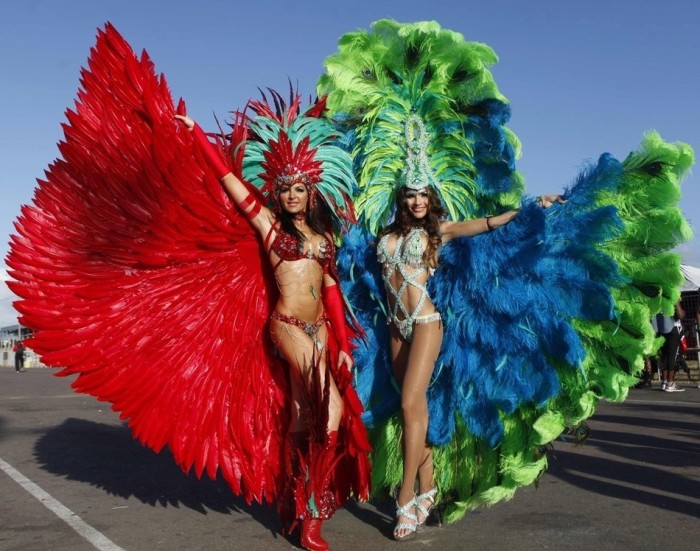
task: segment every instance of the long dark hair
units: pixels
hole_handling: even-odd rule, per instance
[[[315,199],[313,207],[311,207],[311,195],[307,186],[307,193],[309,200],[307,205],[306,220],[307,225],[316,233],[323,236],[330,232],[331,228],[330,218],[327,205],[319,196]],[[282,231],[296,237],[300,245],[302,244],[305,239],[303,234],[294,224],[294,215],[286,211],[280,206],[279,212],[275,213],[280,223]]]
[[[437,251],[441,243],[440,222],[446,217],[447,213],[441,202],[437,193],[430,187],[425,188],[428,195],[428,212],[424,218],[416,219],[406,205],[406,197],[410,190],[406,187],[401,187],[395,196],[396,212],[394,221],[380,232],[379,238],[387,234],[393,233],[405,236],[414,228],[419,227],[423,228],[428,236],[428,243],[422,260],[431,267],[437,266]]]

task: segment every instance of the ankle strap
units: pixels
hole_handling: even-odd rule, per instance
[[[437,493],[437,487],[433,487],[432,489],[422,494],[417,495],[414,499],[416,507],[421,514],[425,517],[429,514],[430,507],[427,508],[423,506],[422,501],[425,500],[430,500],[434,504],[435,500],[435,496]]]
[[[402,506],[399,505],[398,500],[396,503],[397,506],[396,517],[402,516],[412,521],[417,522],[417,515],[409,510],[412,507],[416,505],[415,497]]]

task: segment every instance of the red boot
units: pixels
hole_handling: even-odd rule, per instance
[[[335,459],[338,431],[332,431],[327,434],[322,448],[315,453],[313,464],[310,471],[312,486],[311,491],[316,497],[316,506],[321,518],[308,518],[301,521],[301,546],[310,551],[325,551],[329,549],[329,544],[321,537],[321,528],[324,520],[330,518],[335,511],[336,505],[333,493],[328,486],[328,482],[333,469],[333,460]]]
[[[329,549],[329,544],[321,537],[321,529],[323,520],[319,519],[307,519],[301,521],[301,535],[300,542],[302,547],[310,551],[325,551]]]

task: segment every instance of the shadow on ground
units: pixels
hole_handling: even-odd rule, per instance
[[[700,445],[697,441],[697,423],[690,421],[688,408],[678,408],[668,407],[668,413],[679,415],[673,420],[657,419],[650,421],[640,409],[638,417],[632,416],[598,415],[594,419],[596,426],[585,444],[577,449],[558,444],[549,463],[547,475],[555,477],[592,493],[635,502],[660,509],[697,517],[698,507],[695,501],[700,494],[700,480],[691,476],[692,471],[697,469]],[[614,427],[625,427],[625,431],[605,430]],[[664,405],[656,404],[656,409],[663,409]],[[654,428],[654,435],[650,435],[650,426]]]
[[[168,450],[164,450],[158,454],[144,447],[132,438],[130,430],[125,426],[114,426],[78,419],[67,419],[64,423],[48,431],[37,442],[34,454],[41,468],[52,474],[63,476],[70,480],[88,483],[109,493],[124,498],[134,497],[145,503],[155,506],[187,507],[205,514],[209,510],[221,513],[241,512],[250,515],[267,528],[275,532],[279,532],[279,522],[275,509],[257,504],[248,505],[243,498],[234,496],[224,480],[198,479],[192,474],[186,475],[177,466]]]

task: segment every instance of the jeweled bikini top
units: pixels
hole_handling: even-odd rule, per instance
[[[269,248],[279,257],[280,261],[294,261],[304,259],[313,259],[317,261],[323,269],[324,273],[327,272],[332,255],[329,241],[325,238],[320,242],[318,255],[315,254],[311,248],[304,252],[304,242],[300,243],[296,237],[283,231],[277,224],[270,231],[276,230],[276,237]]]
[[[424,262],[423,257],[425,246],[421,237],[428,234],[423,228],[412,228],[405,237],[401,235],[397,236],[393,256],[387,249],[387,241],[391,234],[384,235],[378,245],[378,259],[383,268],[382,275],[387,293],[389,312],[389,320],[397,325],[405,335],[410,335],[410,327],[421,313],[426,302],[430,298],[426,286],[418,280],[426,273],[430,276],[434,271]],[[420,293],[420,297],[412,311],[409,310],[403,298],[409,286],[418,289]],[[391,285],[391,279],[396,269],[401,274],[400,288],[396,289]],[[393,296],[394,301],[393,308],[389,299],[389,295]]]
[[[403,264],[415,268],[423,267],[428,268],[423,259],[423,255],[425,251],[425,246],[422,239],[422,235],[427,235],[427,232],[422,228],[417,227],[411,229],[405,237],[400,235],[396,239],[394,254],[390,255],[387,249],[387,243],[391,234],[384,235],[379,243],[377,248],[378,260],[385,268],[385,270],[392,271],[399,264]]]

